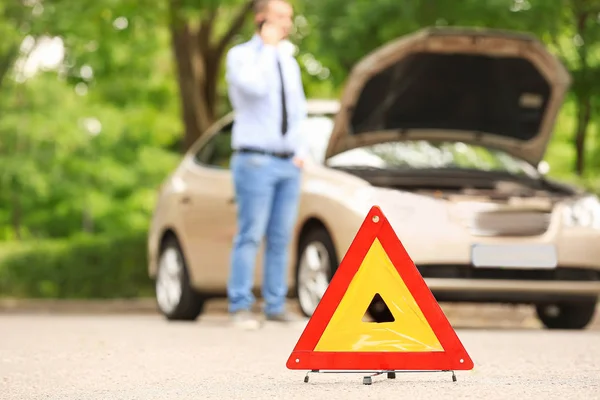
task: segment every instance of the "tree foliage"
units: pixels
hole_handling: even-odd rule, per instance
[[[249,38],[253,31],[249,0],[99,0],[91,2],[64,0],[22,0],[0,2],[0,209],[0,240],[69,237],[85,232],[104,234],[146,228],[154,205],[156,189],[178,162],[182,151],[188,148],[213,121],[229,110],[223,71],[224,55],[231,46]],[[600,3],[587,0],[466,0],[459,2],[447,0],[378,0],[349,2],[344,0],[293,0],[296,9],[295,30],[291,39],[295,45],[308,97],[337,97],[351,68],[363,56],[389,40],[427,26],[478,26],[528,31],[537,35],[561,58],[575,79],[560,117],[547,158],[556,175],[568,176],[571,171],[593,176],[600,167],[600,148],[598,140],[600,111]],[[34,75],[29,68],[42,44],[64,45],[64,60],[52,68],[43,68]]]

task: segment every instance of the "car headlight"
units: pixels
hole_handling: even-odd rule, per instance
[[[587,196],[565,206],[563,217],[563,221],[566,226],[573,227],[582,227],[600,229],[600,202],[596,196]]]

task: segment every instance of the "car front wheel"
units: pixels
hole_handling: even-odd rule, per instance
[[[595,314],[598,298],[593,298],[588,301],[580,302],[537,305],[536,312],[539,319],[547,329],[552,329],[577,330],[585,329],[592,320]]]
[[[187,267],[183,253],[176,239],[171,236],[167,241],[161,250],[159,258],[157,276],[155,284],[156,298],[159,310],[169,320],[195,320],[202,311],[204,304],[204,300],[201,295],[194,290],[191,286]]]
[[[322,228],[315,228],[302,238],[298,252],[298,256],[296,272],[296,290],[301,311],[306,317],[311,317],[329,284],[338,264],[333,243],[326,230]]]

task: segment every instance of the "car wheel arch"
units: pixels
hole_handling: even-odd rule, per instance
[[[334,245],[336,254],[335,253],[335,257],[339,260],[338,247],[336,239],[334,234],[332,234],[332,231],[323,220],[323,219],[316,216],[312,216],[305,219],[297,236],[296,245],[296,258],[300,257],[300,253],[299,251],[303,240],[309,232],[315,229],[321,229],[325,231],[331,240]]]
[[[180,241],[174,229],[170,228],[166,228],[162,233],[160,237],[158,249],[159,249],[159,256],[162,251],[165,247],[170,239],[172,239],[180,243]]]

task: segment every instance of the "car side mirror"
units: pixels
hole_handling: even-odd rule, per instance
[[[540,174],[545,175],[550,171],[550,165],[545,161],[541,161],[538,165],[537,169]]]

